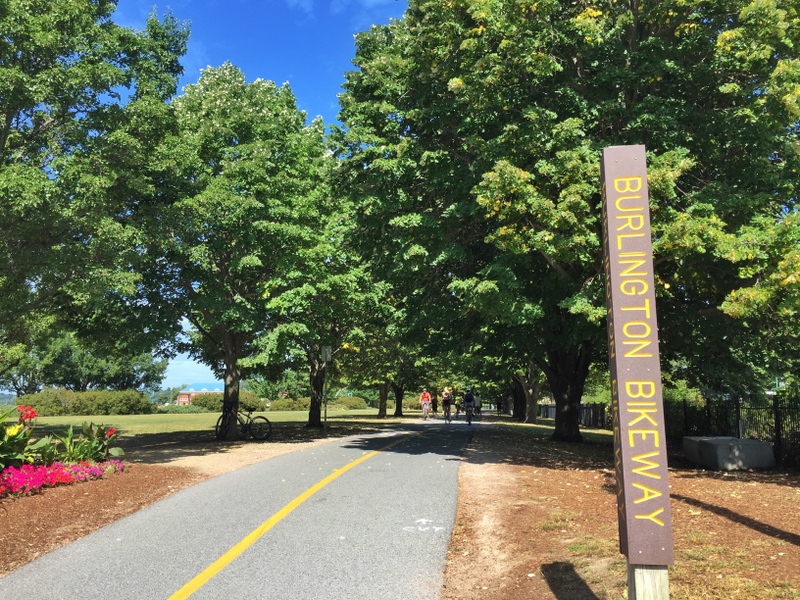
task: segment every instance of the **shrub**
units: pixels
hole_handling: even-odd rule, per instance
[[[68,390],[48,387],[39,393],[25,396],[25,400],[29,402],[41,416],[62,416],[75,413],[65,411],[71,411],[74,404],[75,393]]]
[[[191,405],[199,407],[206,412],[221,412],[224,398],[224,394],[214,393],[198,394],[192,398]],[[252,392],[245,390],[241,390],[239,394],[239,406],[240,410],[251,411],[255,412],[264,411],[266,407],[264,401],[259,398]]]
[[[333,405],[340,406],[348,410],[354,410],[365,409],[367,408],[367,404],[365,400],[359,397],[353,396],[339,397],[329,402],[329,408],[331,404]]]
[[[310,411],[310,400],[309,396],[304,398],[287,398],[273,401],[270,406],[270,411]]]
[[[404,396],[402,403],[403,410],[421,410],[421,407],[418,396]]]
[[[331,389],[329,396],[337,399],[347,397],[355,397],[363,399],[366,403],[366,407],[373,407],[377,408],[379,405],[379,391],[376,389],[355,389],[343,387]]]
[[[143,394],[134,390],[112,392],[108,391],[101,392],[107,405],[107,412],[102,414],[115,415],[150,414],[154,411],[154,407],[149,398]]]
[[[194,405],[182,405],[169,404],[158,407],[157,412],[160,414],[181,414],[202,413],[207,411],[201,407]]]
[[[95,390],[84,392],[73,392],[68,390],[56,388],[47,388],[41,392],[25,397],[41,416],[121,415],[138,414],[149,414],[153,411],[153,407],[148,398],[143,394],[134,390],[119,391]]]
[[[800,468],[800,432],[794,431],[796,432],[790,432],[783,441],[782,449],[783,459],[783,465],[789,467],[796,468]]]
[[[204,393],[195,395],[191,400],[191,405],[199,408],[204,412],[221,412],[223,403],[224,395],[219,393]]]

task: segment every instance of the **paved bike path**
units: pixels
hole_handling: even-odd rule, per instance
[[[472,429],[463,424],[434,422],[400,431],[351,437],[271,459],[199,483],[32,562],[0,580],[0,599],[33,596],[40,600],[78,597],[91,599],[246,598],[267,598],[280,600],[365,599],[430,600],[439,598],[446,551],[454,521],[457,498],[457,470]],[[231,552],[235,545],[269,521],[268,529],[239,554]],[[222,556],[233,560],[212,576],[205,570]],[[309,490],[327,479],[325,486],[309,495]],[[187,584],[199,575],[199,582],[187,590]]]

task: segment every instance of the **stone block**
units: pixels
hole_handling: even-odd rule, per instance
[[[683,440],[683,448],[686,459],[711,470],[729,470],[770,468],[774,466],[775,462],[773,447],[771,443],[755,440],[731,437],[701,436],[685,436]]]

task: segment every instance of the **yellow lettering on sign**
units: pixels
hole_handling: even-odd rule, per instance
[[[640,230],[645,226],[644,215],[639,214],[635,215],[619,215],[615,218],[624,222],[618,224],[616,231],[621,231],[627,228],[635,231]]]
[[[631,484],[638,489],[642,491],[643,496],[635,500],[634,499],[634,504],[639,504],[657,497],[662,496],[661,492],[648,487],[642,484],[636,483]]]
[[[625,382],[625,390],[628,396],[632,398],[642,397],[646,398],[650,398],[654,396],[656,392],[655,381],[644,381],[632,380]]]
[[[653,443],[656,448],[658,448],[660,443],[659,440],[659,434],[657,430],[645,429],[628,429],[629,446],[634,448],[635,444],[634,436],[640,436],[642,441],[647,441],[648,436],[653,436]]]
[[[642,178],[637,176],[632,177],[614,179],[614,189],[620,193],[634,193],[640,191],[642,187]],[[632,194],[618,197],[615,202],[617,209],[624,212],[643,211],[643,207],[638,203],[632,207],[626,208],[622,205],[622,200],[641,200],[641,194]]]
[[[618,263],[621,265],[631,265],[620,272],[621,277],[634,276],[644,276],[648,275],[648,271],[634,271],[632,270],[647,264],[645,252],[637,251],[639,252],[628,252],[620,253]],[[633,260],[622,260],[629,258]]]
[[[642,178],[638,176],[634,176],[632,177],[618,178],[614,179],[614,188],[618,193],[631,192],[637,192],[641,190],[642,184]]]
[[[649,520],[662,527],[665,525],[664,522],[658,519],[657,516],[658,515],[665,511],[661,508],[649,514],[639,514],[635,515],[635,519],[644,519]]]
[[[650,458],[660,454],[657,450],[652,452],[633,456],[631,460],[642,464],[643,465],[632,469],[632,472],[642,476],[644,476],[656,479],[661,479],[661,476],[657,473],[647,472],[651,469],[657,469],[661,467],[659,463],[648,460]]]
[[[621,281],[620,286],[620,290],[627,295],[641,295],[646,293],[649,288],[646,281],[639,279],[626,279]],[[624,308],[621,310],[634,310],[630,308]],[[649,313],[649,306],[648,311]]]
[[[623,345],[632,345],[636,347],[624,353],[624,357],[629,358],[644,358],[653,357],[652,353],[646,352],[640,353],[641,349],[642,350],[651,344],[651,341],[647,340],[641,342],[625,341],[624,340]]]
[[[629,422],[628,426],[634,425],[643,420],[649,421],[653,425],[657,427],[658,423],[648,415],[658,412],[656,408],[638,408],[634,409],[628,408],[627,411],[629,413],[640,414],[637,418]]]
[[[623,324],[623,332],[626,337],[631,338],[645,338],[649,336],[651,332],[651,327],[646,321],[630,321]]]
[[[644,237],[644,232],[640,233],[616,234],[617,244],[617,249],[622,251],[625,238],[640,238]]]
[[[655,382],[651,381],[642,381],[632,380],[625,382],[625,390],[628,396],[632,398],[642,397],[649,398],[653,397],[656,392]]]
[[[645,314],[645,318],[650,318],[650,302],[649,298],[643,298],[644,304],[641,306],[631,306],[621,307],[621,311],[643,311]],[[647,324],[648,335],[651,327]]]

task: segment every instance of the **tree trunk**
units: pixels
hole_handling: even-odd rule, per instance
[[[538,404],[541,388],[541,382],[537,379],[530,383],[530,387],[526,387],[526,392],[530,393],[527,400],[526,413],[526,417],[525,422],[530,423],[537,423],[538,419]]]
[[[387,407],[389,388],[389,382],[384,382],[379,385],[379,404],[377,418],[387,418]]]
[[[526,398],[522,382],[514,375],[512,382],[512,397],[513,401],[512,410],[512,417],[518,421],[524,421],[526,413]]]
[[[556,407],[555,424],[555,430],[552,439],[557,441],[582,442],[582,436],[579,430],[579,416],[580,404],[591,361],[592,343],[586,340],[577,350],[560,350],[549,352],[547,363],[542,366],[553,393]]]
[[[310,353],[309,356],[311,396],[308,422],[306,427],[322,427],[323,425],[321,414],[324,396],[324,387],[327,368],[327,363],[323,361],[320,356]]]
[[[533,361],[529,361],[525,374],[514,374],[515,387],[519,386],[517,393],[523,393],[525,402],[524,407],[520,412],[518,419],[524,422],[536,423],[538,416],[538,403],[541,386],[540,377],[540,371]],[[516,401],[515,403],[515,418],[517,416]]]
[[[403,407],[402,405],[404,393],[404,386],[399,386],[392,382],[391,386],[394,392],[396,405],[395,408],[394,417],[403,417]]]
[[[239,402],[239,394],[241,374],[236,357],[231,354],[226,353],[226,367],[224,379],[223,411],[227,409],[232,411],[232,416],[237,414]],[[228,419],[227,430],[222,436],[222,439],[229,441],[234,441],[239,439],[238,421],[236,417]]]

